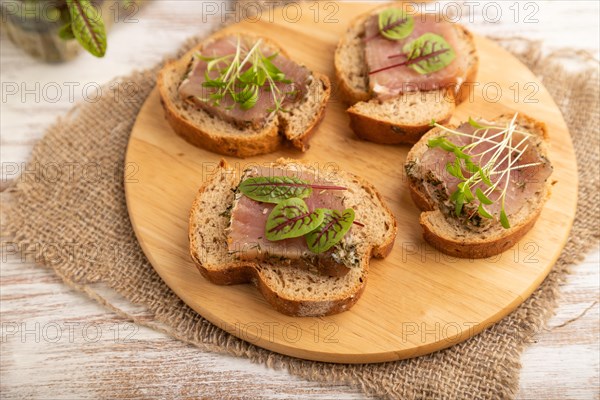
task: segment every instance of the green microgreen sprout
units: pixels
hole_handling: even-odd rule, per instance
[[[500,212],[499,219],[502,226],[506,229],[511,228],[505,208],[505,201],[510,181],[511,171],[539,165],[542,163],[517,164],[529,146],[529,144],[524,145],[532,134],[518,129],[515,122],[518,115],[516,113],[507,125],[501,126],[483,125],[469,117],[469,124],[476,129],[472,134],[445,127],[432,120],[431,125],[440,129],[448,135],[439,136],[428,140],[429,148],[439,148],[455,155],[455,160],[446,165],[446,172],[460,180],[456,190],[450,195],[450,199],[455,205],[455,215],[460,217],[465,204],[474,202],[478,210],[467,217],[471,218],[478,213],[482,218],[492,219],[493,215],[484,207],[495,202],[489,198],[491,194],[501,192],[496,201],[500,201]],[[459,147],[448,139],[449,135],[466,137],[473,139],[471,143]],[[483,152],[469,152],[482,143],[492,143],[491,147]],[[479,160],[488,153],[492,153],[485,165],[480,166],[473,160]],[[512,143],[516,132],[524,137],[516,145]],[[501,187],[502,179],[506,181]]]
[[[257,40],[255,44],[248,50],[239,36],[238,37],[235,53],[225,55],[217,57],[211,57],[200,54],[195,54],[199,59],[207,63],[205,74],[205,80],[202,85],[212,91],[207,98],[198,98],[204,102],[209,102],[215,106],[220,106],[221,101],[228,96],[233,100],[233,104],[226,109],[233,109],[237,103],[242,110],[248,110],[255,106],[261,94],[261,88],[270,93],[273,99],[274,107],[269,112],[285,111],[283,107],[283,103],[287,95],[296,95],[296,91],[283,92],[277,84],[293,84],[278,67],[271,62],[278,56],[278,52],[266,57],[261,48],[263,39]]]

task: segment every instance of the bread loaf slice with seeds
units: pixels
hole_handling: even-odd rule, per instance
[[[188,52],[180,59],[168,62],[159,72],[157,84],[166,119],[176,133],[192,144],[216,153],[243,158],[273,152],[285,145],[289,145],[302,151],[306,151],[311,136],[324,116],[331,89],[330,81],[326,76],[317,72],[312,72],[312,78],[309,83],[306,97],[284,111],[280,111],[261,128],[247,127],[238,127],[231,123],[224,121],[186,101],[180,97],[178,90],[192,62],[194,54],[201,52],[204,47],[217,40],[230,35],[221,33],[210,37]],[[280,54],[288,58],[286,51],[272,41],[262,38],[263,42]],[[257,36],[245,33],[244,37],[259,40]]]
[[[515,122],[518,128],[531,134],[530,141],[536,157],[542,164],[527,177],[533,183],[540,183],[537,191],[527,198],[525,203],[514,215],[509,215],[511,227],[506,229],[496,220],[480,229],[465,226],[439,198],[433,198],[426,188],[430,171],[420,165],[425,152],[429,149],[428,145],[429,139],[445,134],[440,128],[435,128],[426,134],[422,138],[409,152],[405,164],[411,197],[422,212],[419,219],[425,240],[438,250],[446,254],[461,258],[486,258],[500,253],[508,249],[518,242],[534,225],[541,213],[544,205],[550,195],[553,180],[547,178],[542,182],[538,175],[551,173],[552,169],[547,152],[547,133],[545,124],[525,115],[519,115]],[[495,119],[490,123],[503,125],[511,121],[513,115],[504,114]]]
[[[228,251],[227,232],[231,217],[229,211],[234,201],[241,176],[229,168],[225,161],[221,161],[219,168],[200,188],[191,210],[189,225],[190,252],[193,261],[204,277],[215,284],[226,285],[253,283],[269,303],[279,312],[294,316],[318,316],[334,314],[347,310],[359,299],[367,285],[370,257],[382,258],[388,255],[393,247],[397,229],[396,220],[380,195],[370,183],[350,173],[339,171],[327,178],[332,184],[345,186],[344,207],[355,209],[356,219],[365,226],[352,229],[351,238],[345,239],[344,248],[351,249],[358,262],[345,275],[336,277],[326,276],[273,261],[241,260]],[[287,159],[280,159],[271,165],[272,168],[313,171],[313,167],[298,161]]]
[[[335,53],[335,71],[340,97],[351,107],[347,109],[350,119],[350,125],[357,136],[363,139],[382,144],[416,143],[424,133],[431,129],[430,122],[434,120],[440,123],[447,123],[452,115],[456,106],[469,97],[469,84],[475,81],[479,62],[472,34],[460,24],[452,24],[459,37],[461,49],[457,49],[457,57],[468,57],[468,66],[466,78],[459,88],[447,88],[429,91],[406,92],[394,98],[382,101],[374,97],[369,88],[369,73],[365,57],[365,23],[368,18],[386,8],[390,8],[389,4],[356,18],[340,40]]]

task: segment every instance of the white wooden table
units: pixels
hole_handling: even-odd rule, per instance
[[[361,392],[345,386],[328,386],[298,379],[283,371],[274,371],[242,359],[202,352],[159,333],[129,324],[93,301],[65,286],[50,270],[37,266],[31,261],[3,255],[0,273],[1,358],[0,369],[0,397],[5,398],[192,397],[198,396],[219,397],[228,395],[253,397],[362,398]],[[82,98],[84,85],[105,82],[116,76],[154,64],[189,36],[209,29],[209,24],[202,21],[201,12],[207,9],[206,1],[179,1],[155,0],[132,17],[132,21],[116,25],[109,34],[109,51],[104,59],[98,60],[86,54],[67,64],[50,66],[36,62],[14,47],[3,34],[0,43],[0,75],[2,83],[1,124],[1,161],[3,166],[26,161],[31,148],[42,135],[45,128]],[[520,398],[599,398],[599,252],[596,248],[562,285],[560,305],[547,330],[538,333],[523,356]],[[507,2],[471,2],[472,22],[465,12],[470,6],[455,1],[452,6],[462,4],[463,20],[474,32],[499,36],[520,35],[544,40],[544,52],[566,46],[598,52],[598,3],[594,1],[565,1]],[[29,94],[23,102],[20,95],[6,95],[5,85],[15,83],[38,94]],[[62,96],[55,102],[56,92],[43,93],[51,87],[60,88]],[[189,376],[185,384],[175,384],[175,377]],[[498,5],[502,13],[497,22],[492,22]],[[79,82],[70,97],[70,82]],[[8,184],[3,174],[1,189]],[[225,391],[224,386],[237,389]]]

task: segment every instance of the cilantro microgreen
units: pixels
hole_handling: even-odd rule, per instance
[[[246,110],[250,109],[256,105],[262,95],[268,93],[272,96],[274,107],[270,108],[268,112],[275,112],[283,110],[283,104],[289,93],[282,90],[280,84],[290,85],[294,83],[272,62],[279,54],[276,53],[266,56],[261,48],[263,43],[262,39],[257,40],[251,48],[247,49],[240,37],[238,37],[235,53],[229,54],[217,57],[209,57],[201,54],[197,55],[199,59],[207,63],[203,87],[209,89],[209,95],[205,98],[200,98],[201,101],[209,102],[215,106],[220,106],[221,101],[225,98],[231,98],[241,109]],[[265,93],[261,93],[262,88]]]
[[[454,212],[457,217],[463,213],[464,205],[475,202],[478,211],[468,217],[478,214],[484,218],[491,219],[495,217],[484,207],[488,205],[492,205],[495,201],[500,201],[499,221],[506,230],[511,227],[505,207],[505,202],[512,171],[541,164],[533,163],[523,165],[516,164],[528,148],[527,141],[530,133],[516,129],[516,114],[506,126],[494,126],[486,125],[469,118],[469,125],[476,129],[472,134],[445,127],[433,121],[433,125],[441,130],[444,134],[428,140],[428,148],[439,148],[454,155],[454,161],[447,163],[446,170],[449,174],[459,180],[457,188],[450,196],[450,201],[454,203]],[[449,140],[447,136],[459,136],[471,138],[472,142],[464,146],[458,146]],[[484,142],[491,143],[492,147],[487,149],[482,153],[473,153],[469,151]],[[486,153],[493,154],[483,166],[478,165],[476,160]],[[513,144],[513,133],[518,133],[524,137],[518,144]],[[490,199],[490,194],[500,192],[496,200]],[[505,179],[502,188],[500,182]]]

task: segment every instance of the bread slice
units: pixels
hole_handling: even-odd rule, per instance
[[[543,189],[535,193],[534,197],[527,199],[527,203],[515,214],[509,216],[512,227],[505,229],[497,220],[484,230],[469,229],[459,222],[452,212],[443,212],[444,207],[437,200],[430,197],[424,187],[425,177],[428,172],[419,167],[422,155],[427,151],[429,139],[438,136],[442,133],[439,128],[435,128],[423,136],[421,140],[412,148],[407,157],[405,165],[407,172],[410,193],[413,200],[419,209],[423,211],[420,216],[419,221],[423,229],[425,240],[438,250],[446,254],[461,258],[486,258],[503,252],[511,247],[521,239],[534,225],[542,210],[545,202],[550,194],[552,183],[550,179],[546,179]],[[547,135],[545,124],[527,116],[520,114],[515,123],[521,129],[534,135],[530,139],[540,160],[546,161],[551,169],[548,159],[546,139]],[[507,124],[514,116],[506,114],[500,116],[493,121],[494,124]]]
[[[388,255],[393,247],[397,229],[396,220],[375,188],[363,179],[342,171],[331,176],[327,175],[327,180],[333,184],[346,186],[344,205],[355,210],[357,220],[366,226],[352,229],[352,245],[359,260],[358,264],[342,277],[329,277],[302,269],[280,265],[267,261],[241,261],[228,251],[226,230],[230,222],[228,211],[234,201],[234,192],[242,178],[222,160],[216,173],[209,178],[198,192],[190,214],[189,235],[191,257],[204,277],[216,284],[229,285],[251,282],[255,285],[269,303],[278,311],[291,316],[318,316],[334,314],[349,309],[358,300],[365,288],[367,281],[370,260],[372,256],[382,258]],[[314,171],[313,166],[288,159],[280,159],[271,165],[275,168],[288,168],[292,171]]]
[[[243,158],[272,152],[287,144],[303,151],[307,150],[309,139],[324,116],[331,89],[330,81],[326,76],[312,71],[312,79],[309,85],[308,94],[300,103],[295,103],[289,112],[281,111],[262,128],[256,129],[250,127],[240,128],[215,117],[180,98],[178,89],[186,73],[194,54],[200,51],[208,44],[230,34],[219,33],[210,37],[188,52],[181,59],[168,62],[159,72],[157,84],[166,119],[176,133],[192,144],[220,154]],[[286,51],[270,40],[263,39],[268,46],[287,58]],[[259,37],[245,33],[244,37]]]
[[[388,4],[356,18],[340,40],[335,53],[335,72],[340,96],[351,106],[348,110],[351,127],[358,137],[374,142],[387,144],[416,143],[422,135],[431,128],[429,124],[432,119],[442,123],[449,121],[456,105],[469,97],[469,84],[475,81],[479,62],[472,34],[461,25],[453,24],[463,45],[456,53],[468,57],[468,69],[466,78],[459,89],[451,88],[425,92],[405,93],[393,99],[382,101],[375,99],[369,91],[369,77],[365,57],[365,22],[371,16],[391,6]]]

